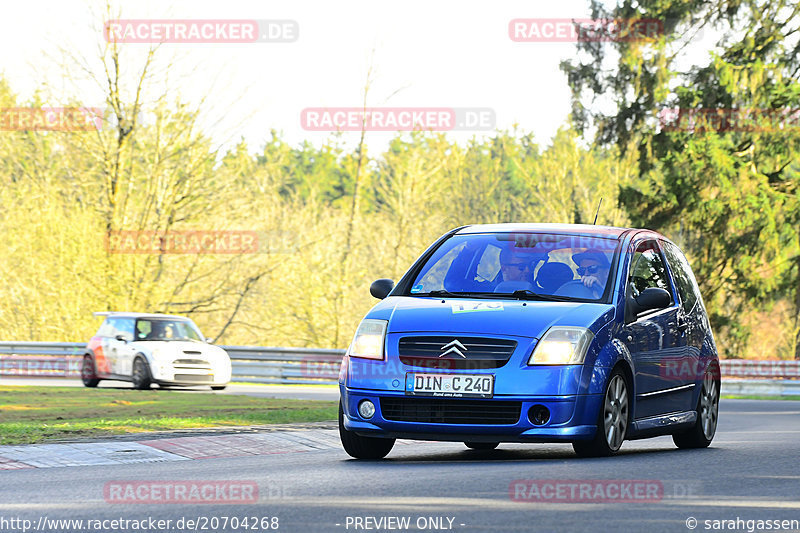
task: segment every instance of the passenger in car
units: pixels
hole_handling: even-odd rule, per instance
[[[608,278],[610,269],[610,264],[608,259],[604,253],[596,249],[590,249],[583,252],[573,255],[573,260],[578,267],[577,272],[581,277],[581,281],[584,286],[592,290],[595,298],[599,298],[603,293],[605,289],[605,284]]]

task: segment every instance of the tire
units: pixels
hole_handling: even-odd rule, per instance
[[[221,385],[223,386],[211,386],[211,390],[216,391],[220,391],[225,389],[226,387],[226,385]]]
[[[485,451],[492,450],[498,447],[499,442],[463,442],[467,447],[473,450],[483,450]]]
[[[93,388],[97,386],[100,381],[96,376],[96,371],[93,359],[90,355],[85,355],[83,359],[81,370],[81,378],[85,387]]]
[[[683,449],[700,448],[705,448],[709,446],[715,435],[718,419],[718,413],[720,390],[719,383],[715,376],[719,374],[708,369],[704,375],[701,389],[696,408],[697,418],[694,426],[687,431],[681,433],[673,434],[673,440],[676,446]]]
[[[136,357],[133,364],[132,380],[134,388],[140,390],[147,390],[151,388],[152,380],[150,372],[146,362],[140,357]]]
[[[342,405],[340,401],[338,419],[340,439],[344,449],[351,457],[358,459],[382,459],[390,452],[394,445],[395,439],[359,436],[354,432],[345,429],[343,421],[344,417]]]
[[[627,430],[630,425],[630,388],[624,373],[618,368],[612,372],[605,389],[602,406],[598,415],[597,428],[594,438],[588,441],[573,441],[573,448],[576,454],[583,457],[604,457],[616,454],[619,450],[627,435]]]

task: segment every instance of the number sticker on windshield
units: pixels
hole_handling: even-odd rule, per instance
[[[461,302],[459,303],[453,303],[451,307],[453,314],[461,313],[485,311],[503,311],[503,306],[502,302]]]

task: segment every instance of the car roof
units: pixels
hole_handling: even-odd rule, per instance
[[[583,224],[525,223],[501,223],[499,224],[480,224],[465,226],[459,229],[455,234],[500,233],[525,232],[545,232],[573,234],[612,238],[618,239],[624,234],[630,231],[651,233],[654,237],[665,238],[657,232],[650,230],[639,230],[632,228]]]
[[[134,318],[140,318],[144,317],[157,318],[168,318],[175,319],[190,320],[189,318],[184,316],[164,314],[152,313],[128,312],[115,312],[96,312],[92,314],[95,316],[111,317]]]

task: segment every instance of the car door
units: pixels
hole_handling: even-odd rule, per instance
[[[120,374],[119,352],[123,343],[116,338],[118,331],[117,325],[121,319],[116,317],[108,319],[109,328],[108,331],[108,336],[104,338],[104,344],[103,349],[108,367],[110,368],[110,373],[114,375]]]
[[[133,358],[136,353],[136,347],[133,343],[134,339],[134,330],[135,318],[120,318],[117,323],[116,328],[117,335],[122,335],[126,341],[117,341],[119,344],[117,354],[118,374],[125,376],[132,376],[132,370]]]
[[[115,317],[109,319],[111,334],[107,339],[108,346],[104,348],[107,359],[110,365],[112,374],[120,376],[130,376],[130,364],[128,361],[132,347],[130,345],[130,341],[133,340],[133,318]],[[118,336],[122,336],[125,340],[119,340]]]
[[[113,373],[110,356],[111,352],[111,341],[115,331],[112,324],[113,318],[106,318],[96,334],[97,343],[93,351],[96,371],[99,376],[105,377]]]
[[[634,244],[626,285],[626,299],[634,298],[646,288],[655,287],[667,290],[672,296],[669,307],[661,309],[649,310],[634,316],[628,311],[625,318],[625,326],[621,329],[622,341],[628,346],[633,362],[635,400],[634,417],[640,419],[685,410],[686,398],[692,391],[681,388],[685,383],[678,382],[664,371],[667,363],[684,355],[686,343],[685,338],[679,328],[679,307],[660,247],[654,238]]]
[[[700,295],[698,286],[687,260],[678,247],[671,242],[663,241],[661,243],[664,254],[680,299],[680,309],[678,313],[678,321],[686,342],[686,350],[681,360],[675,362],[667,368],[667,373],[674,376],[685,384],[695,383],[702,379],[705,369],[701,364],[701,352],[706,332],[709,328]],[[694,407],[690,396],[687,400],[686,410],[690,410]]]

